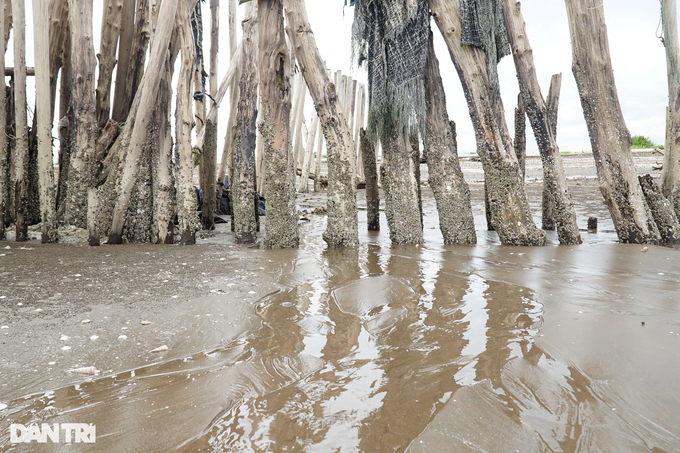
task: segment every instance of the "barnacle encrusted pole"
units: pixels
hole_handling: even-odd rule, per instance
[[[515,0],[503,0],[503,13],[519,82],[522,101],[536,138],[543,165],[543,174],[544,182],[550,193],[550,202],[559,242],[568,245],[582,243],[576,219],[576,215],[563,166],[561,156],[550,123],[546,105],[540,90],[533,59],[532,50],[527,36],[525,24],[520,7],[520,3]]]
[[[196,61],[194,37],[190,18],[194,7],[189,5],[192,0],[179,0],[177,12],[178,18],[178,32],[181,54],[180,69],[177,87],[176,120],[175,124],[177,153],[179,160],[177,171],[177,207],[180,239],[180,243],[186,245],[195,244],[195,234],[200,226],[196,213],[197,201],[193,181],[193,170],[194,166],[191,143],[191,130],[194,125],[194,118],[192,110],[192,78]]]
[[[236,243],[254,243],[257,239],[258,222],[257,215],[257,201],[255,165],[257,106],[258,76],[257,64],[258,56],[258,1],[251,1],[248,6],[249,10],[247,15],[242,24],[243,32],[242,51],[242,71],[239,83],[239,98],[237,114],[237,125],[236,148],[234,159],[233,177],[230,181],[234,234]]]
[[[412,160],[410,135],[424,131],[425,107],[424,78],[429,36],[429,14],[427,0],[418,0],[407,2],[400,0],[358,0],[354,2],[353,45],[356,59],[366,64],[368,70],[369,102],[367,131],[370,139],[380,139],[383,151],[383,159],[381,167],[381,180],[385,196],[385,212],[390,232],[390,238],[393,244],[423,243],[421,213],[418,198],[420,183],[418,176],[419,163]]]
[[[561,89],[562,73],[552,74],[548,95],[546,101],[546,106],[548,119],[553,136],[556,141],[557,135],[558,109],[559,105],[559,98]],[[547,230],[555,230],[552,201],[550,188],[544,180],[542,195],[542,229]]]
[[[448,117],[444,89],[437,58],[434,51],[432,32],[430,34],[425,79],[425,90],[427,110],[427,117],[425,141],[425,152],[429,175],[428,182],[433,191],[439,215],[439,223],[445,244],[476,244],[476,235],[474,221],[471,205],[469,188],[465,180],[458,160],[455,127]]]
[[[267,197],[267,210],[265,218],[265,234],[264,245],[268,248],[284,248],[297,247],[299,243],[295,198],[295,157],[291,149],[290,128],[291,99],[290,82],[291,59],[286,42],[284,26],[283,7],[280,0],[259,0],[258,14],[259,18],[259,85],[261,105],[259,127],[264,146],[265,168],[265,182]],[[299,84],[303,93],[305,89],[304,84]],[[304,108],[302,102],[299,107],[301,113]]]
[[[286,32],[294,48],[299,67],[311,94],[326,140],[328,163],[328,222],[323,237],[329,247],[354,246],[358,245],[358,219],[356,197],[355,149],[351,131],[338,101],[335,87],[327,73],[308,20],[304,0],[283,0],[287,22]]]
[[[151,119],[158,91],[159,82],[163,72],[163,67],[166,61],[169,44],[175,22],[175,16],[178,0],[164,0],[161,5],[159,14],[158,25],[152,41],[150,55],[145,76],[134,101],[125,125],[121,134],[121,147],[126,147],[125,159],[113,215],[113,219],[108,239],[108,244],[118,244],[122,242],[122,233],[125,222],[127,210],[135,180],[135,175],[140,156],[146,139],[146,132]]]
[[[497,75],[494,79],[498,52],[489,52],[496,61],[489,61],[488,56],[483,49],[475,45],[462,45],[461,26],[461,10],[458,0],[429,0],[430,9],[446,43],[462,84],[476,136],[478,153],[483,165],[492,224],[497,233],[502,244],[509,245],[544,245],[546,234],[537,228],[533,220],[512,142],[505,119],[502,102],[498,92]],[[498,12],[499,5],[495,5]]]
[[[25,13],[23,0],[12,0],[14,39],[14,96],[16,137],[15,142],[13,183],[14,187],[14,202],[16,241],[21,242],[27,240],[28,215],[29,153],[28,137],[26,89],[25,38]]]
[[[54,178],[51,129],[52,129],[50,98],[49,49],[49,21],[47,0],[33,0],[33,16],[35,68],[36,82],[36,120],[38,148],[39,181],[41,225],[41,242],[46,243],[57,242],[54,200]]]
[[[666,54],[669,103],[667,123],[668,123],[664,163],[662,177],[662,189],[665,195],[671,197],[676,215],[680,216],[680,42],[678,37],[676,0],[660,0],[663,29],[663,42]]]
[[[6,97],[6,88],[4,78],[0,86],[0,114],[0,240],[5,239],[5,211],[7,207],[8,187],[8,170],[7,166],[8,162],[7,143],[8,145],[7,137],[5,133],[7,120]],[[6,2],[2,2],[5,4],[0,5],[0,39],[4,38],[5,30],[5,8]],[[5,48],[3,42],[0,49],[0,67],[4,68],[5,64]]]
[[[566,4],[573,54],[572,71],[575,77],[591,142],[600,188],[609,209],[620,242],[641,243],[659,243],[660,235],[644,196],[637,177],[631,154],[631,137],[624,120],[616,89],[609,49],[603,3],[599,0],[567,0]]]
[[[211,119],[206,116],[205,131],[205,140],[203,149],[202,170],[202,179],[204,191],[203,196],[203,203],[201,209],[201,219],[203,228],[209,230],[214,228],[214,217],[216,206],[216,170],[217,148],[217,119]],[[215,97],[218,91],[217,70],[219,43],[219,0],[210,0],[210,15],[211,19],[210,36],[209,73],[209,86],[210,98],[207,102],[211,104],[215,102]]]

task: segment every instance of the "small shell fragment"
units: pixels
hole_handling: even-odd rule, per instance
[[[96,340],[100,337],[97,335],[92,335],[90,338],[90,340]]]
[[[167,347],[167,345],[163,345],[150,351],[152,353],[154,353],[166,351],[170,348]]]
[[[152,322],[142,320],[141,323],[141,325],[150,325],[151,323]]]
[[[128,338],[126,335],[119,335],[118,338],[120,340],[124,340]]]
[[[81,322],[81,323],[86,324],[91,322],[91,320],[89,319],[83,319]]]
[[[648,246],[647,248],[646,246],[642,248],[641,251],[642,252],[644,253],[648,251]]]
[[[90,375],[96,375],[100,373],[100,370],[98,369],[94,366],[89,366],[91,367],[84,367],[72,369],[68,370],[68,372],[73,373],[85,374]]]
[[[61,335],[60,340],[61,341],[67,341],[71,338],[69,336],[65,335]]]

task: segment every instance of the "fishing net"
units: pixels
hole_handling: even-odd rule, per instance
[[[487,67],[491,88],[492,101],[496,99],[500,92],[497,69],[498,62],[505,56],[510,54],[511,50],[508,40],[504,19],[501,0],[460,0],[460,10],[462,26],[462,44],[474,45],[483,49],[487,57]]]
[[[425,110],[424,78],[429,36],[429,10],[427,0],[352,0],[355,10],[352,34],[353,48],[353,60],[360,65],[365,63],[368,74],[369,107],[368,116],[368,134],[372,137],[382,137],[390,132],[393,127],[408,126],[422,128],[424,124]]]

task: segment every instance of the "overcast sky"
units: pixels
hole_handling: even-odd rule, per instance
[[[665,108],[668,102],[665,57],[664,48],[657,36],[660,32],[660,8],[658,0],[603,0],[618,93],[627,125],[632,135],[645,135],[657,143],[663,143],[665,134]],[[551,74],[563,73],[557,140],[561,151],[580,152],[591,148],[574,79],[571,70],[572,55],[564,0],[526,0],[521,4],[543,94],[547,95]],[[322,55],[331,70],[341,70],[360,79],[364,76],[353,67],[350,60],[351,26],[354,10],[344,6],[344,0],[307,0],[307,7],[312,28]],[[458,78],[440,34],[434,24],[437,55],[439,59],[446,92],[449,115],[457,124],[460,155],[472,153],[476,147],[467,107]],[[509,55],[499,63],[500,84],[509,128],[513,131],[514,115],[518,89],[513,61]],[[221,47],[219,73],[221,78],[228,65],[227,1],[223,0],[221,10]],[[27,65],[33,66],[31,2],[27,2]],[[103,0],[94,0],[95,30],[95,49],[99,48],[99,33]],[[529,153],[537,153],[536,144],[528,127],[527,144]],[[226,102],[220,112],[220,125],[226,124],[227,109]],[[204,3],[206,29],[208,26],[208,2]],[[8,50],[8,65],[12,64],[12,42]],[[243,18],[244,4],[239,9],[239,21]],[[209,45],[206,32],[205,52],[207,56]]]

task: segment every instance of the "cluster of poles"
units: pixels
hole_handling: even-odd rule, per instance
[[[422,128],[396,124],[377,137],[364,131],[371,89],[338,72],[331,76],[318,49],[303,0],[247,0],[240,42],[236,41],[237,0],[229,0],[229,68],[222,78],[217,74],[220,0],[209,0],[210,55],[203,56],[204,17],[198,0],[105,0],[99,52],[94,56],[92,0],[33,0],[35,70],[26,67],[24,0],[4,0],[0,13],[0,32],[6,47],[12,31],[14,67],[4,70],[11,80],[0,97],[0,167],[0,240],[13,222],[18,242],[28,239],[28,225],[41,223],[42,242],[57,242],[60,222],[87,229],[90,245],[127,242],[194,243],[197,230],[212,227],[225,180],[229,182],[234,236],[238,243],[253,243],[259,238],[258,197],[265,194],[267,202],[263,243],[268,248],[297,247],[299,240],[295,193],[307,191],[311,178],[315,190],[326,189],[328,222],[323,237],[330,247],[358,245],[357,183],[366,184],[368,229],[378,229],[379,179],[382,186],[391,241],[398,244],[424,242],[420,186],[421,143],[445,244],[476,243],[469,189],[458,162],[455,126],[448,118],[443,83],[430,35],[423,80],[427,115]],[[546,228],[555,228],[562,245],[582,242],[556,139],[559,76],[555,76],[547,100],[542,96],[519,2],[499,0],[520,85],[515,138],[510,137],[500,96],[494,95],[485,50],[461,41],[461,10],[458,0],[417,0],[429,13],[443,37],[464,89],[484,171],[488,222],[505,245],[544,245]],[[680,96],[670,95],[667,149],[661,188],[648,178],[637,178],[630,151],[631,141],[617,97],[608,45],[603,7],[593,0],[566,0],[573,51],[574,69],[602,191],[621,242],[651,243],[670,242],[680,237],[680,164],[675,164],[680,144]],[[543,230],[534,224],[524,186],[522,135],[526,114],[537,141],[544,169]],[[675,0],[661,0],[671,95],[680,93]],[[229,112],[221,164],[217,164],[217,112],[228,100]],[[31,128],[27,119],[26,76],[35,74],[36,102]],[[305,93],[311,96],[314,110],[305,131]],[[193,180],[196,165],[203,197],[199,208]],[[58,124],[59,148],[53,149],[52,124]],[[327,176],[320,175],[323,148],[327,157]],[[359,9],[380,0],[356,0]],[[0,52],[0,67],[4,67],[5,52]]]

